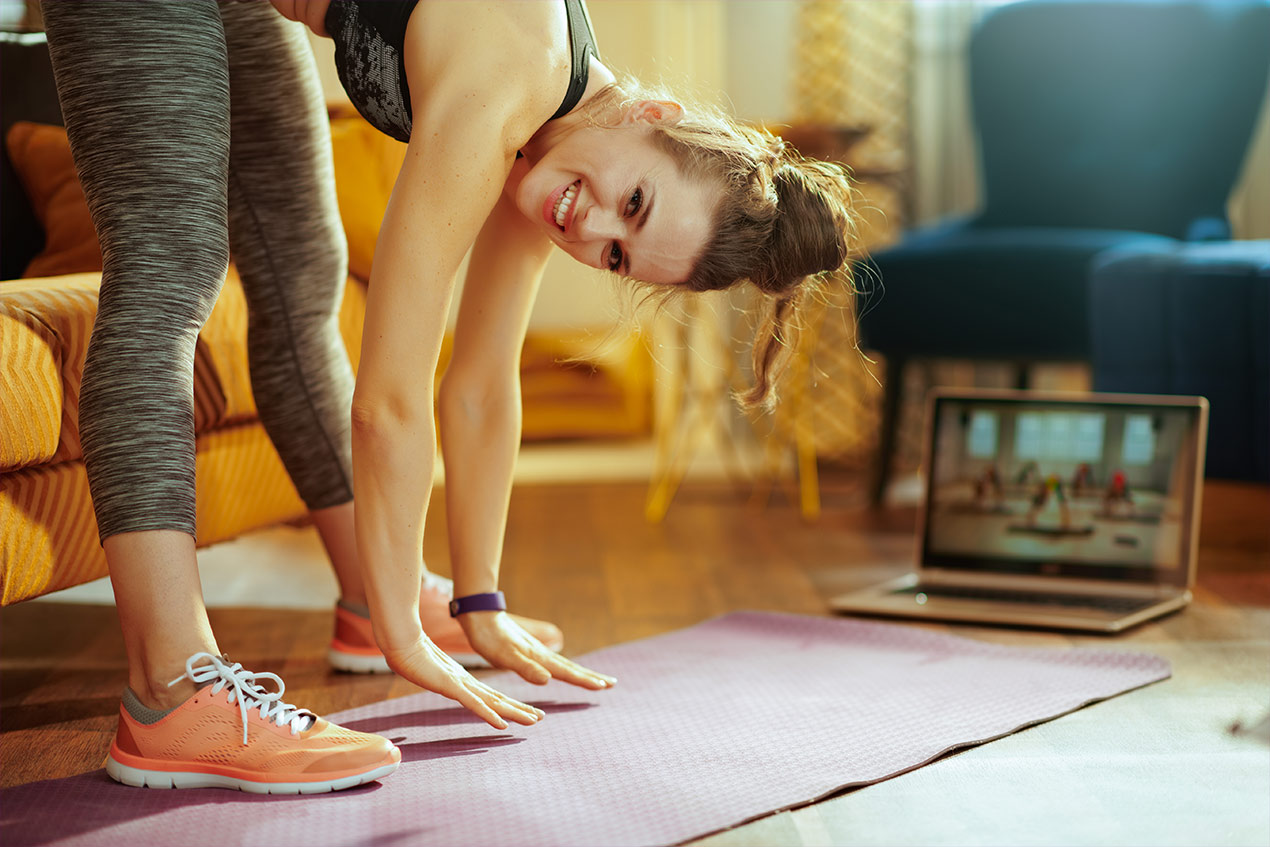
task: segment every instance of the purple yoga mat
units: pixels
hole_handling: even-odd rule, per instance
[[[669,845],[913,769],[951,750],[988,741],[1169,676],[1169,663],[1155,656],[1102,649],[1026,649],[989,644],[898,624],[742,611],[676,632],[591,653],[581,661],[621,680],[612,691],[592,693],[554,682],[541,689],[504,674],[490,680],[500,689],[545,708],[549,717],[538,726],[499,733],[437,695],[421,693],[330,716],[342,725],[389,736],[403,749],[403,766],[381,783],[315,797],[261,797],[224,790],[153,790],[118,786],[100,771],[0,791],[0,840],[8,847],[32,844],[87,845],[357,845]]]

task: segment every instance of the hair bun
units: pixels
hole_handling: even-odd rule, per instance
[[[804,160],[785,160],[773,172],[773,184],[777,197],[777,214],[765,252],[766,261],[753,277],[753,281],[761,290],[778,296],[806,277],[840,268],[847,259],[849,224],[840,205],[831,201],[821,181],[823,163]]]

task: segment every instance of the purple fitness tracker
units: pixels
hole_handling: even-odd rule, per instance
[[[462,614],[477,611],[506,611],[506,604],[503,592],[498,590],[497,592],[477,594],[451,599],[449,607],[451,617],[457,617]]]

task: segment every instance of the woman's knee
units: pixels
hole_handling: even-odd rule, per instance
[[[197,333],[210,316],[225,281],[229,258],[228,247],[210,240],[183,246],[179,239],[169,242],[166,249],[158,249],[152,244],[140,247],[133,241],[125,239],[122,243],[112,243],[109,249],[103,244],[104,267],[96,325],[109,324],[135,332],[145,331],[150,339],[172,334]]]

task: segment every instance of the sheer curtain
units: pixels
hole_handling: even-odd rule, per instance
[[[1270,88],[1262,108],[1259,123],[1254,133],[1250,150],[1245,160],[1240,182],[1232,196],[1228,210],[1235,236],[1242,239],[1270,239]]]
[[[915,0],[913,7],[913,64],[911,69],[912,191],[913,224],[921,225],[949,215],[973,212],[978,202],[978,177],[975,140],[969,106],[967,47],[973,26],[988,10],[1010,0]]]

